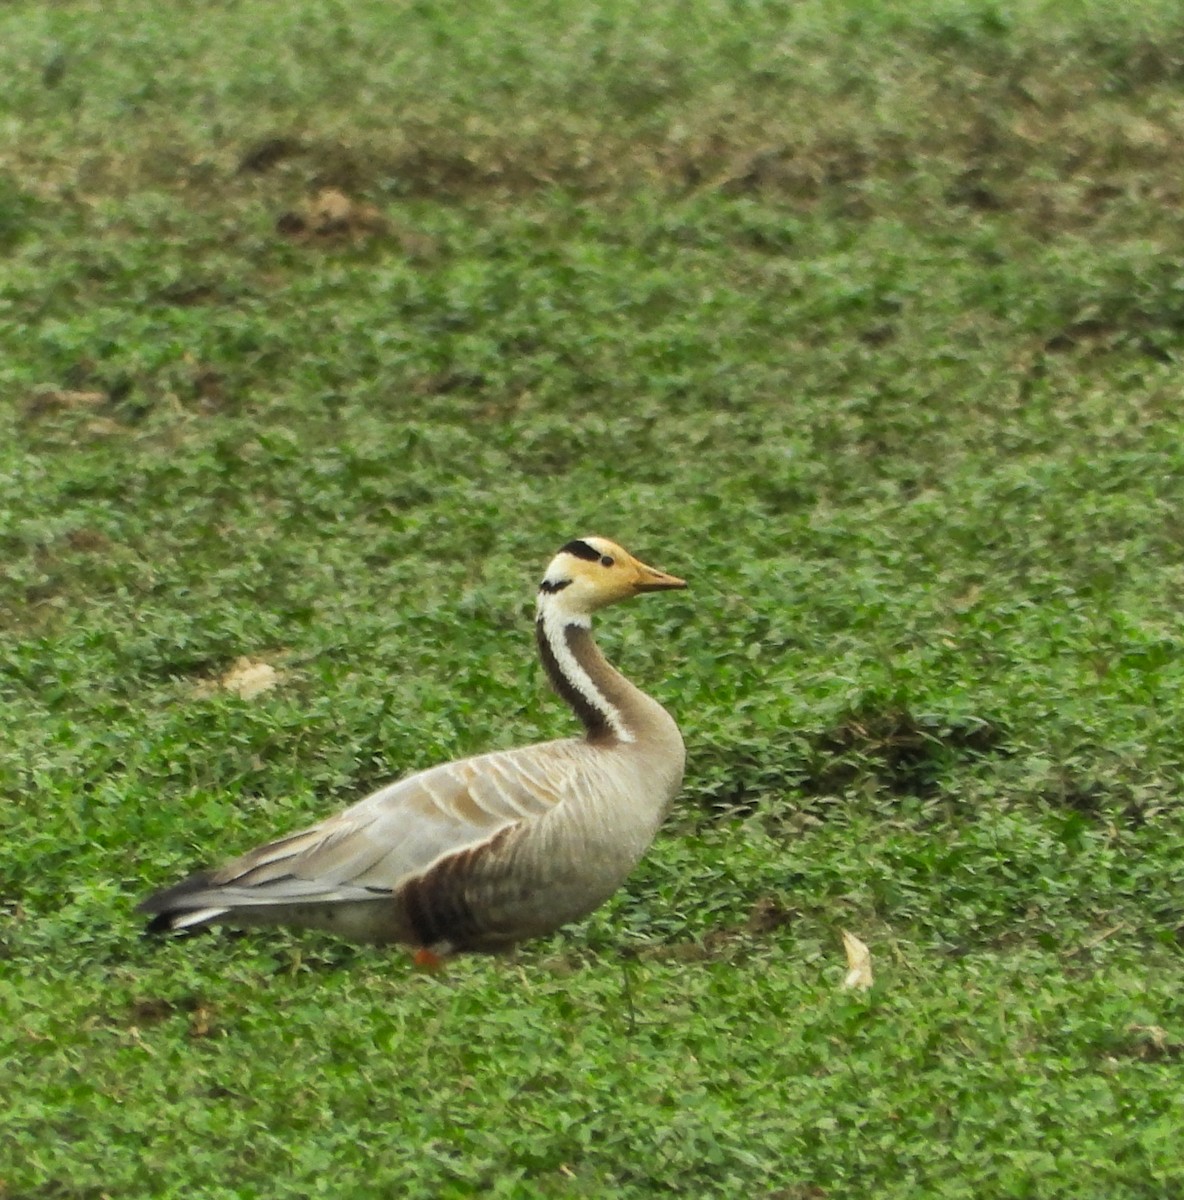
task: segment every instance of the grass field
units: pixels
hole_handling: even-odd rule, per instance
[[[0,1199],[361,1197],[1166,1198],[1184,1194],[1184,670],[1179,612],[1184,592],[1184,14],[1175,3],[848,0],[461,4],[234,0],[202,5],[14,0],[0,8],[0,1028]],[[404,954],[281,932],[146,942],[132,906],[151,889],[350,802],[380,782],[451,757],[570,732],[570,715],[544,688],[531,643],[532,590],[554,549],[596,532],[691,580],[690,591],[610,612],[598,626],[607,653],[678,716],[690,753],[685,792],[646,862],[605,910],[508,961],[457,960],[439,977],[416,973]],[[843,929],[871,945],[876,984],[866,995],[844,991]],[[247,700],[218,685],[241,656],[273,666],[278,686]]]

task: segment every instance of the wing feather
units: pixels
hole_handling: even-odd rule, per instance
[[[509,828],[527,824],[547,814],[567,796],[578,764],[567,740],[478,756],[429,769],[386,786],[346,810],[310,828],[259,847],[211,872],[203,873],[149,899],[142,907],[149,912],[178,914],[173,924],[193,923],[193,910],[252,909],[306,904],[333,905],[389,899],[403,884],[452,856],[492,845]]]

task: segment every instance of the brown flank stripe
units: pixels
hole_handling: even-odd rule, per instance
[[[420,945],[427,948],[446,943],[458,950],[479,949],[485,930],[475,915],[466,895],[468,882],[479,872],[481,859],[491,853],[513,831],[511,826],[501,830],[490,840],[448,856],[427,872],[408,881],[401,890],[400,896],[412,930]]]

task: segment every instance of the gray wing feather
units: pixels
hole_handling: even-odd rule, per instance
[[[424,872],[443,858],[490,842],[509,826],[527,823],[552,810],[569,790],[568,784],[576,765],[563,742],[553,742],[444,764],[388,785],[346,810],[306,830],[255,849],[211,873],[184,897],[190,905],[226,908],[255,907],[303,902],[326,903],[371,900],[390,895],[406,880]]]

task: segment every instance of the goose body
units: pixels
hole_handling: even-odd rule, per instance
[[[539,589],[536,632],[540,656],[553,686],[583,723],[585,735],[465,758],[407,776],[302,832],[265,844],[213,870],[200,872],[140,903],[154,933],[212,925],[286,925],[330,930],[352,941],[407,944],[428,957],[467,951],[495,952],[547,933],[594,910],[614,892],[649,847],[681,784],[686,752],[673,717],[606,662],[591,636],[591,614],[599,608],[643,592],[686,587],[684,581],[646,566],[605,538],[589,537],[570,542],[551,560]]]

